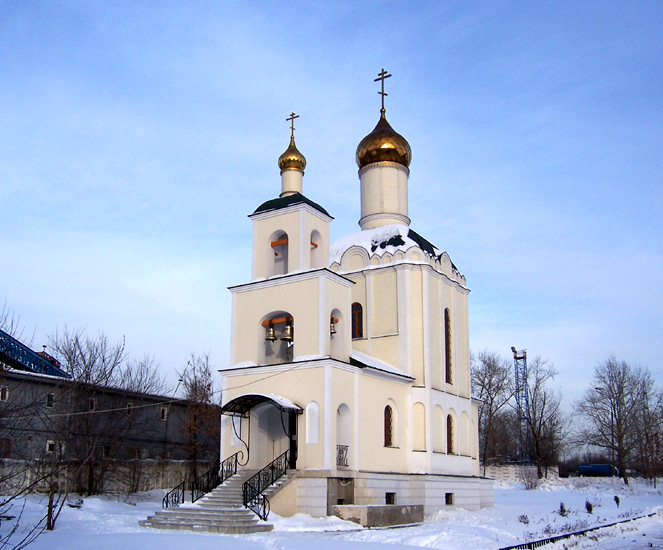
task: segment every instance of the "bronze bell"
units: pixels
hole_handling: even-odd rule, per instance
[[[273,342],[277,339],[276,337],[274,328],[272,324],[270,324],[268,330],[267,334],[265,338],[265,341]]]
[[[335,322],[333,318],[331,318],[330,323],[330,334],[333,335],[337,333],[337,332],[335,328]]]
[[[294,341],[293,340],[293,331],[292,326],[291,324],[287,324],[280,339],[283,341],[290,342]]]

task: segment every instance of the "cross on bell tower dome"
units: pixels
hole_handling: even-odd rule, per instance
[[[279,197],[284,197],[298,193],[302,193],[304,170],[306,166],[306,160],[303,154],[296,148],[294,137],[294,119],[300,117],[293,112],[286,120],[291,122],[291,134],[289,146],[281,155],[278,160],[278,164],[281,172],[282,182],[282,190]]]

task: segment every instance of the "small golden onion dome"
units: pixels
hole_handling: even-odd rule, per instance
[[[279,157],[278,162],[279,167],[282,172],[285,170],[297,170],[303,172],[306,166],[306,160],[304,156],[297,148],[295,144],[294,137],[291,137],[290,144],[284,153]]]
[[[369,164],[377,162],[386,161],[395,162],[408,167],[411,161],[412,155],[410,146],[406,139],[395,131],[387,121],[384,109],[381,109],[381,114],[380,119],[373,131],[362,139],[357,148],[356,155],[356,161],[360,169]]]

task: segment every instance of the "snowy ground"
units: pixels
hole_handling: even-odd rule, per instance
[[[235,536],[163,531],[139,527],[137,523],[159,508],[163,491],[130,496],[128,504],[122,498],[94,497],[85,499],[83,507],[79,509],[64,508],[54,532],[45,532],[29,547],[33,550],[80,550],[90,548],[101,550],[123,550],[142,549],[177,550],[194,547],[198,550],[279,550],[283,549],[306,550],[331,550],[339,547],[357,550],[372,550],[390,543],[394,548],[493,549],[614,521],[657,511],[657,516],[604,530],[596,535],[569,540],[545,547],[552,550],[563,548],[618,550],[645,548],[663,548],[663,491],[634,480],[628,488],[619,483],[613,487],[611,481],[576,479],[527,491],[518,486],[495,488],[495,507],[476,512],[454,509],[444,510],[427,519],[423,524],[401,528],[367,530],[335,518],[317,519],[301,515],[290,518],[269,517],[275,525],[275,532],[253,535]],[[45,503],[45,499],[33,495],[26,500],[17,535],[27,526],[37,521]],[[0,535],[4,536],[17,520],[1,522]],[[562,501],[569,514],[563,518],[558,512]],[[593,514],[588,514],[584,506],[587,499],[593,506]],[[620,508],[615,504],[614,495],[620,496]]]

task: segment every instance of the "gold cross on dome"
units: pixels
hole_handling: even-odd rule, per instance
[[[291,138],[294,138],[294,129],[295,131],[294,123],[294,119],[299,118],[299,115],[297,115],[293,112],[292,111],[290,115],[286,120],[286,121],[290,121],[291,125]]]
[[[391,77],[392,75],[388,73],[382,68],[381,72],[378,74],[378,78],[374,79],[374,82],[381,81],[381,91],[377,92],[382,96],[382,106],[381,110],[383,111],[385,110],[384,103],[384,99],[387,94],[384,90],[384,83],[385,79]]]

